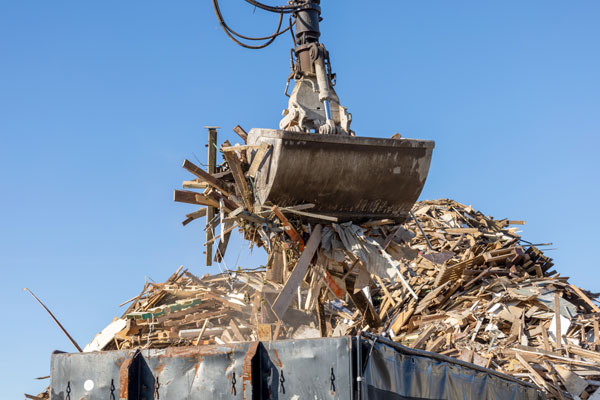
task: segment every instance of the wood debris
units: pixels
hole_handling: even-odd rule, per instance
[[[162,284],[147,283],[140,295],[134,298],[121,318],[126,325],[103,349],[115,349],[193,345],[247,341],[356,335],[360,330],[382,335],[409,347],[435,352],[493,369],[536,384],[550,398],[597,399],[600,388],[600,310],[595,299],[597,295],[576,287],[554,270],[553,262],[536,246],[522,239],[513,225],[523,225],[524,221],[496,220],[453,200],[443,199],[415,203],[411,214],[413,218],[401,224],[391,219],[364,222],[360,226],[310,212],[311,204],[300,204],[294,207],[261,206],[256,200],[252,182],[257,162],[253,157],[264,157],[265,148],[244,148],[244,152],[226,142],[225,161],[211,176],[187,160],[184,166],[203,185],[186,185],[195,190],[176,191],[174,200],[217,208],[213,221],[207,221],[208,229],[224,225],[229,233],[236,228],[252,245],[264,248],[268,255],[266,269],[229,271],[223,274],[197,277],[182,268]],[[201,211],[187,215],[186,223],[205,214]],[[218,247],[217,257],[222,257],[227,249],[226,242]]]

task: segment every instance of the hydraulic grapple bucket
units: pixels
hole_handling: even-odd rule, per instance
[[[392,218],[398,221],[404,220],[423,189],[427,177],[434,145],[433,141],[409,139],[385,139],[365,137],[310,134],[268,129],[251,129],[248,139],[248,145],[270,144],[255,177],[256,202],[261,205],[271,204],[283,207],[312,203],[315,207],[306,211],[339,218],[340,221]],[[247,156],[250,162],[259,152],[252,148]]]

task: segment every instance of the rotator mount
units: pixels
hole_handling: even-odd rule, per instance
[[[289,5],[297,7],[292,14],[296,27],[291,58],[291,71],[286,88],[286,96],[290,78],[295,80],[295,84],[289,99],[288,108],[283,111],[283,118],[280,122],[280,129],[301,132],[311,132],[323,134],[331,134],[354,135],[350,129],[351,117],[346,108],[339,104],[339,99],[333,87],[335,83],[335,76],[332,72],[329,54],[324,45],[319,43],[321,14],[320,0],[290,0]]]

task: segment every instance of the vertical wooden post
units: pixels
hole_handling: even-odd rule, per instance
[[[217,141],[217,129],[221,127],[213,126],[205,126],[208,131],[208,153],[207,164],[208,173],[212,174],[216,173]],[[206,250],[206,265],[211,267],[212,263],[213,244],[211,242],[214,237],[214,230],[209,225],[215,217],[215,207],[207,207],[206,222],[207,222],[206,239],[207,243]]]
[[[560,296],[557,290],[554,292],[555,298],[554,296],[555,318],[556,341],[556,349],[560,351],[562,348],[562,341],[561,322],[560,318],[561,314],[560,309]]]

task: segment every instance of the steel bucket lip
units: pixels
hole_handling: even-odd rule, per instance
[[[403,147],[432,149],[435,147],[435,142],[431,140],[427,140],[408,138],[393,139],[389,138],[379,138],[364,136],[323,135],[314,133],[307,133],[264,128],[252,128],[249,133],[249,144],[253,143],[261,137],[276,139],[303,141],[308,141],[332,144],[338,144],[342,145],[346,144],[372,146],[395,147]]]

